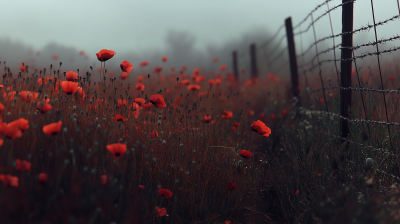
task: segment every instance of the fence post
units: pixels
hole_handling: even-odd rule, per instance
[[[300,91],[299,86],[298,71],[296,55],[295,48],[294,38],[291,17],[288,17],[285,21],[287,38],[289,55],[290,65],[291,76],[292,88],[293,96],[297,97],[299,101],[298,105],[300,105],[300,101],[299,94]]]
[[[341,61],[341,71],[340,86],[347,88],[351,87],[352,58],[353,36],[352,32],[353,30],[353,14],[354,4],[344,4],[342,7],[342,33],[350,32],[350,33],[342,35]],[[340,114],[342,117],[349,118],[349,111],[351,107],[351,101],[352,93],[350,89],[346,89],[340,88]],[[347,138],[350,132],[348,122],[346,119],[340,119],[340,127],[341,137],[343,138]],[[342,0],[342,3],[345,3],[349,0]],[[342,142],[345,141],[342,138]]]
[[[254,43],[250,45],[251,64],[251,77],[254,78],[258,78],[258,71],[256,55],[256,46]]]
[[[232,53],[233,65],[233,69],[234,75],[236,80],[238,80],[238,73],[239,75],[238,71],[237,56],[237,51],[233,51]]]

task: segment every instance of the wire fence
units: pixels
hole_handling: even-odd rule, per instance
[[[296,65],[295,73],[291,68],[292,84],[296,83],[292,79],[299,79],[298,70],[306,82],[299,86],[293,86],[293,89],[298,88],[305,90],[298,98],[308,99],[308,105],[314,104],[312,108],[319,107],[323,110],[307,109],[303,107],[296,112],[305,115],[311,115],[321,118],[329,118],[340,122],[340,130],[337,134],[323,133],[330,138],[335,138],[355,145],[391,156],[398,156],[399,141],[395,138],[400,130],[400,123],[394,121],[400,121],[400,116],[394,112],[400,109],[400,89],[385,89],[387,76],[382,75],[381,56],[400,51],[400,46],[395,46],[385,49],[379,49],[380,45],[387,43],[391,44],[400,39],[400,35],[395,34],[391,37],[382,37],[378,40],[377,27],[389,26],[400,19],[400,7],[399,0],[391,0],[398,8],[398,14],[390,16],[384,20],[376,22],[373,0],[370,1],[371,16],[374,24],[367,24],[357,28],[353,28],[353,10],[357,5],[356,0],[344,0],[339,4],[329,8],[329,3],[334,0],[327,0],[313,8],[298,24],[293,27],[287,23],[280,26],[271,38],[258,46],[257,50],[269,49],[268,56],[260,62],[268,65],[269,72],[279,74],[283,68]],[[351,132],[345,128],[352,125],[365,125],[370,135],[371,133],[369,125],[382,125],[387,133],[390,146],[386,149],[357,142]],[[373,77],[371,67],[368,76],[361,77],[361,67],[357,68],[357,60],[372,57],[376,57],[377,65],[374,72],[379,77],[374,79],[376,87],[363,87],[368,84],[367,79]],[[332,34],[317,39],[315,25],[325,17],[329,17]],[[373,32],[375,40],[353,46],[353,36],[360,32]],[[332,22],[331,13],[342,9],[342,29],[340,33],[335,34]],[[328,74],[337,76],[337,85],[325,84],[323,74],[327,74],[326,67],[330,63],[334,63],[334,70]],[[291,55],[290,48],[290,41],[293,37],[300,38],[300,53]],[[336,95],[340,95],[340,111],[337,111],[333,98],[327,98],[326,92],[332,95],[333,90],[337,90]],[[312,90],[307,75],[316,75],[313,71],[317,69],[318,87]],[[309,34],[312,32],[314,42],[303,49],[303,35]],[[332,46],[319,51],[318,45],[332,39]],[[322,93],[323,97],[319,106],[310,100]],[[327,10],[314,19],[314,15],[325,6]],[[381,110],[385,112],[379,113],[373,120],[372,110]],[[381,170],[376,170],[399,180],[400,178]],[[341,50],[341,57],[336,57],[336,50]],[[367,98],[366,94],[375,94],[382,96],[374,95],[374,98]],[[342,38],[342,42],[336,43],[335,38]],[[244,58],[249,53],[242,53],[239,57]],[[361,49],[366,50],[360,54],[355,52]],[[284,40],[288,41],[286,46],[281,46]],[[259,59],[251,58],[249,59],[260,63]],[[367,52],[367,47],[376,48]],[[312,51],[316,51],[314,55],[309,56]],[[364,117],[357,119],[357,114]],[[325,58],[332,54],[333,58]],[[394,76],[390,78],[393,84]],[[375,106],[371,107],[372,100]],[[391,97],[388,105],[388,97]],[[399,75],[400,70],[396,68]],[[360,111],[355,111],[357,107]],[[305,25],[307,21],[311,22]],[[284,31],[286,25],[286,34]],[[392,30],[396,30],[397,26]]]

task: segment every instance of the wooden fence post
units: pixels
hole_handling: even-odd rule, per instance
[[[342,35],[341,62],[341,71],[340,86],[346,88],[351,87],[352,57],[353,38],[353,33],[350,33]],[[344,4],[342,7],[342,33],[349,32],[353,32],[353,14],[354,4]],[[351,90],[347,90],[340,88],[340,115],[346,118],[349,118],[349,111],[351,107],[351,100],[352,94]],[[344,119],[340,119],[340,127],[341,137],[343,138],[347,138],[349,133],[350,133],[348,121]],[[342,3],[345,3],[349,0],[342,0]],[[342,142],[345,141],[342,138]]]
[[[258,69],[257,65],[256,50],[256,46],[254,43],[250,45],[251,64],[251,77],[254,78],[258,78]]]
[[[292,23],[291,17],[289,17],[285,20],[287,39],[288,46],[290,65],[291,76],[292,88],[293,96],[297,97],[299,101],[298,105],[300,105],[300,101],[299,94],[300,90],[299,86],[298,71],[295,47],[293,32]]]
[[[233,63],[233,69],[234,75],[236,80],[238,80],[238,75],[239,75],[238,71],[237,56],[237,51],[233,51],[232,55]]]

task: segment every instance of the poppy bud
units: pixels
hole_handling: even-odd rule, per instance
[[[368,169],[372,168],[373,164],[373,160],[371,158],[367,158],[366,161],[366,168]]]

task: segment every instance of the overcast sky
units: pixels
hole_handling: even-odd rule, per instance
[[[2,8],[0,15],[1,26],[0,39],[8,39],[31,46],[35,50],[39,50],[47,44],[51,42],[85,51],[92,56],[102,48],[111,49],[117,52],[140,51],[154,49],[162,50],[165,45],[165,35],[170,30],[184,31],[196,36],[196,48],[200,49],[210,44],[221,44],[228,40],[238,38],[243,32],[259,29],[264,29],[272,33],[283,23],[286,17],[292,16],[294,26],[299,22],[317,5],[323,2],[323,0],[284,0],[280,1],[264,0],[203,0],[199,1],[189,0],[111,0],[1,0]],[[355,3],[355,11],[354,28],[373,23],[369,0],[360,0]],[[383,20],[399,13],[396,0],[375,0],[376,21]],[[320,37],[330,34],[329,18],[325,17],[318,22],[316,27],[317,33]],[[340,8],[332,14],[335,31],[340,33],[341,27]],[[392,28],[378,30],[380,36],[392,36],[398,32]],[[327,10],[327,6],[323,6],[313,17],[316,18]],[[330,7],[340,4],[341,0],[330,1]],[[309,19],[304,26],[309,25]],[[395,21],[397,29],[399,24]]]

